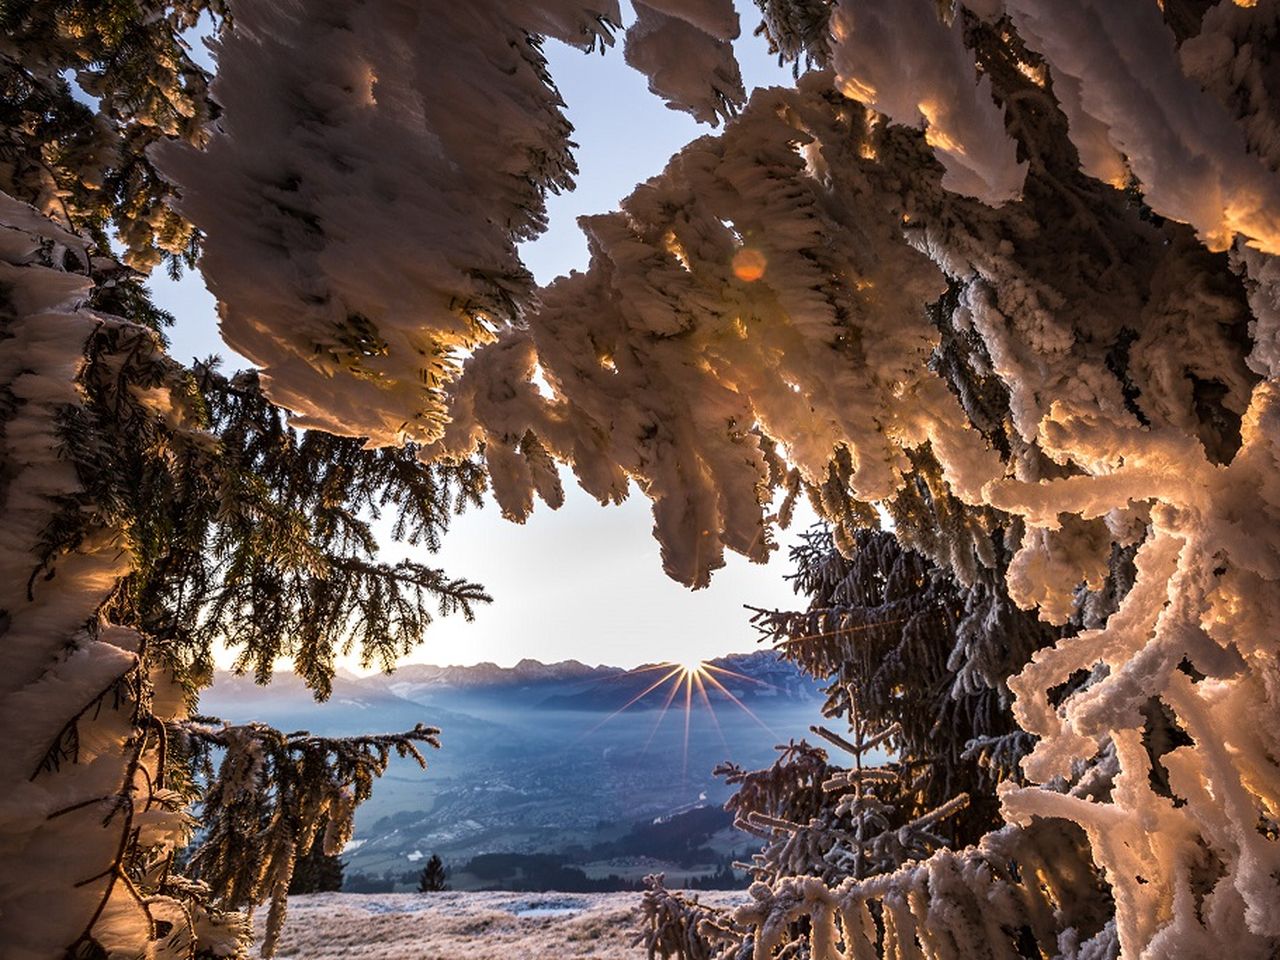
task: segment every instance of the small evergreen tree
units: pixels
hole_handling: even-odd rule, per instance
[[[681,960],[713,960],[716,954],[711,942],[713,928],[717,928],[728,922],[725,911],[700,903],[697,897],[666,890],[664,874],[655,874],[644,877],[646,889],[642,896],[640,912],[644,926],[636,937],[635,945],[644,947],[648,958],[660,957]]]
[[[441,859],[438,855],[433,853],[420,873],[418,879],[418,892],[439,892],[448,890],[447,879],[447,872]]]
[[[345,865],[338,855],[325,853],[323,834],[318,834],[307,853],[296,862],[288,891],[290,895],[340,891],[343,886]]]

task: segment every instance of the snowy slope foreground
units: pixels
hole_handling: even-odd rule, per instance
[[[643,957],[643,949],[632,945],[638,929],[637,910],[641,896],[634,892],[599,894],[453,893],[422,894],[320,894],[291,897],[278,955],[282,958],[373,960],[509,960],[514,957],[591,958],[595,960],[619,960]],[[700,892],[699,900],[722,907],[746,902],[746,891]],[[262,937],[263,918],[258,918],[257,937]]]

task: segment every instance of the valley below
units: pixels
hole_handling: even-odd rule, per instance
[[[736,830],[722,806],[732,791],[711,771],[727,761],[748,769],[770,765],[780,744],[809,735],[809,725],[820,721],[821,688],[768,650],[714,660],[701,672],[717,683],[701,683],[669,664],[635,670],[523,661],[514,668],[406,666],[389,676],[338,676],[328,702],[318,705],[295,675],[283,673],[264,688],[248,678],[222,674],[201,701],[201,710],[232,722],[259,721],[281,728],[331,736],[406,730],[419,722],[441,727],[441,750],[428,750],[426,771],[410,760],[395,759],[357,814],[355,836],[344,852],[344,891],[380,894],[416,890],[417,875],[433,853],[443,858],[452,890],[600,891],[638,888],[648,873],[665,872],[670,885],[746,885],[741,875],[726,882],[731,860],[746,857],[759,841]]]

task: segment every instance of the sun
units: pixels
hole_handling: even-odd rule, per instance
[[[728,745],[708,691],[714,691],[718,696],[731,703],[772,735],[777,736],[759,717],[718,679],[716,674],[765,687],[772,685],[704,660],[689,658],[646,665],[626,672],[627,675],[658,675],[656,679],[612,713],[583,734],[585,739],[612,719],[635,705],[657,690],[659,698],[665,693],[664,702],[645,746],[646,750],[675,700],[682,700],[684,719],[684,774],[687,778],[690,720],[697,700],[705,707],[727,751]]]
[[[688,675],[693,675],[705,673],[706,669],[704,660],[698,659],[691,659],[678,659],[670,662],[674,665],[680,667],[683,672]]]

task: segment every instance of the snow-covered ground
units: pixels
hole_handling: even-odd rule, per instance
[[[282,958],[374,960],[510,960],[514,957],[587,958],[594,960],[629,960],[645,956],[642,948],[633,945],[638,930],[637,915],[639,892],[592,894],[482,892],[426,894],[320,894],[290,897],[287,919],[278,954]],[[699,900],[721,906],[745,902],[746,891],[699,891]]]

